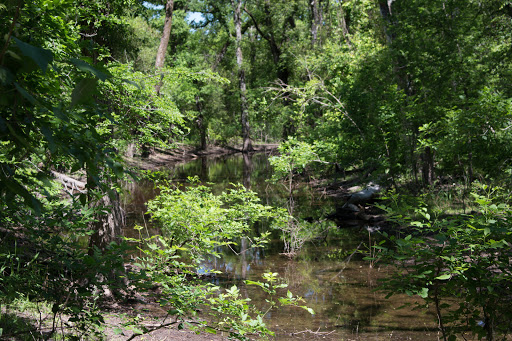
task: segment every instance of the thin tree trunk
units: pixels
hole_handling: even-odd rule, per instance
[[[212,70],[215,72],[218,66],[225,56],[230,43],[229,39],[223,46],[220,52],[217,56],[215,62],[212,67]]]
[[[393,0],[380,0],[379,3],[380,7],[380,11],[383,18],[388,24],[391,24],[392,8],[392,6]],[[387,28],[385,26],[384,31],[388,44],[389,44],[393,41],[393,37],[389,32]]]
[[[271,28],[267,34],[264,33],[259,26],[259,25],[252,13],[245,7],[245,11],[250,17],[254,24],[256,29],[263,38],[268,42],[274,63],[276,67],[277,73],[277,77],[282,83],[287,84],[289,79],[290,71],[288,68],[287,64],[282,62],[282,53],[281,49],[276,40],[273,31],[274,26],[271,17],[270,2],[267,0],[264,5],[264,11],[266,16],[265,21],[267,27]]]
[[[472,141],[471,136],[468,141],[468,146],[469,150],[468,155],[468,185],[472,185],[471,184],[473,181],[473,160],[472,145]]]
[[[423,180],[425,185],[431,185],[433,184],[434,174],[434,157],[433,152],[431,147],[426,147],[422,155],[422,172]]]
[[[172,25],[172,19],[174,3],[174,0],[168,0],[166,4],[165,13],[165,18],[163,30],[161,39],[159,47],[157,53],[155,65],[156,68],[162,68],[164,65],[167,48],[169,43]],[[158,95],[160,94],[160,90],[162,85],[162,80],[156,85],[155,89]]]
[[[202,107],[201,102],[199,96],[196,96],[195,99],[196,103],[196,107],[199,113],[196,121],[200,135],[200,149],[202,150],[206,150],[207,146],[206,140],[206,136],[207,124],[206,124],[202,110]]]
[[[317,45],[318,41],[318,36],[320,28],[322,21],[322,14],[319,2],[321,1],[319,0],[311,0],[310,4],[312,15],[311,31],[312,37],[312,44],[313,46]]]
[[[242,0],[231,0],[234,10],[234,19],[236,31],[236,55],[238,70],[240,91],[241,109],[241,118],[242,130],[243,146],[242,148],[243,152],[248,152],[253,151],[252,143],[250,137],[250,128],[248,118],[248,108],[246,94],[247,92],[245,78],[245,71],[243,67],[243,58],[241,45],[242,37],[241,12]]]
[[[340,3],[339,8],[337,12],[338,20],[339,24],[341,27],[343,37],[349,47],[353,47],[349,36],[349,31],[346,19],[346,14],[343,8]]]

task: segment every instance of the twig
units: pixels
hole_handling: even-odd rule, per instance
[[[320,332],[320,327],[317,331],[313,331],[309,329],[307,329],[303,331],[296,332],[290,333],[290,335],[294,335],[308,333],[316,335],[329,335],[335,332],[335,330],[334,330],[327,332]]]
[[[153,325],[144,325],[144,327],[154,327],[151,329],[149,329],[142,334],[134,334],[129,338],[125,341],[130,341],[139,336],[151,333],[154,331],[173,325],[181,321],[173,321],[175,322],[164,323],[157,325],[151,326]],[[196,322],[192,322],[188,321],[188,323],[198,323]]]
[[[344,271],[354,254],[357,253],[357,252],[363,243],[364,242],[360,242],[360,243],[356,249],[345,259],[344,264],[341,270],[335,275],[330,279],[331,281],[337,277]]]

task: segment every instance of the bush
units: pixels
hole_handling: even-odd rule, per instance
[[[394,294],[403,293],[410,295],[418,295],[424,299],[420,306],[426,308],[433,306],[436,312],[439,323],[439,328],[445,340],[455,340],[457,334],[472,333],[480,339],[494,340],[499,337],[507,337],[512,327],[511,255],[512,233],[512,208],[506,203],[494,203],[492,197],[474,193],[473,197],[479,208],[478,212],[466,215],[446,216],[434,216],[423,204],[416,207],[416,215],[420,219],[410,219],[396,213],[396,209],[380,206],[388,212],[389,218],[404,227],[406,236],[402,238],[383,233],[385,240],[375,247],[379,250],[378,255],[395,266],[396,272],[383,283],[381,289],[388,291],[388,297]]]

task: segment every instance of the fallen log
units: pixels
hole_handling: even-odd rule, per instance
[[[82,193],[86,193],[86,183],[75,179],[70,177],[66,175],[52,170],[51,173],[55,178],[57,180],[61,183],[62,183],[64,187],[67,192],[75,193],[77,192]]]

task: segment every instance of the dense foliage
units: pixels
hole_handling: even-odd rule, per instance
[[[148,207],[163,230],[157,241],[144,240],[140,251],[149,257],[140,272],[128,270],[121,257],[130,247],[120,239],[124,216],[119,202],[120,180],[133,177],[124,164],[123,157],[147,157],[156,150],[170,150],[178,143],[190,143],[204,150],[208,144],[230,145],[248,151],[251,142],[282,142],[281,157],[273,159],[277,177],[285,178],[291,199],[294,178],[313,162],[319,167],[355,171],[391,186],[413,183],[413,190],[443,184],[464,184],[463,197],[474,181],[510,183],[512,152],[512,3],[508,0],[421,0],[399,1],[369,0],[326,1],[318,0],[175,0],[142,2],[137,0],[6,0],[0,4],[0,283],[0,308],[23,299],[48,306],[54,321],[46,334],[39,328],[40,338],[51,338],[57,331],[57,316],[67,316],[72,326],[67,336],[93,335],[104,321],[100,311],[102,301],[128,295],[129,282],[146,283],[159,270],[154,263],[163,253],[174,262],[183,246],[188,258],[199,259],[221,245],[232,245],[233,240],[248,233],[250,222],[275,215],[273,210],[259,204],[253,195],[237,187],[227,195],[215,196],[204,186],[186,191],[165,189]],[[431,222],[429,217],[412,225],[419,229],[408,239],[396,239],[388,251],[399,259],[418,257],[415,273],[424,279],[407,290],[434,301],[466,287],[459,296],[467,303],[452,311],[450,323],[457,327],[456,318],[483,313],[488,337],[504,326],[487,309],[501,303],[497,294],[508,293],[508,199],[494,207],[488,198],[476,197],[482,213]],[[247,319],[246,303],[237,300],[236,288],[219,296],[202,292],[197,298],[185,275],[157,279],[173,295],[189,297],[189,312],[194,310],[196,301],[211,302],[221,315],[230,310],[242,320],[229,319],[234,337],[242,337],[250,323],[254,333],[268,332],[258,320]],[[316,233],[311,225],[293,219],[293,202],[289,200],[287,217],[279,220],[290,254]],[[181,264],[173,270],[186,272],[187,266]],[[476,317],[469,321],[471,328],[478,324]],[[463,265],[467,259],[478,267]]]

